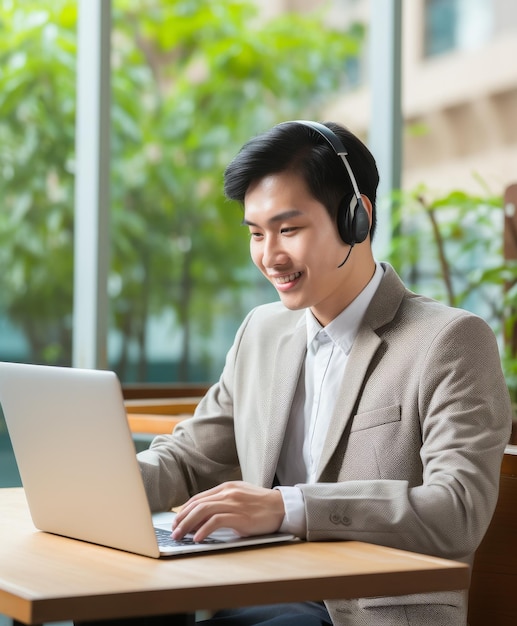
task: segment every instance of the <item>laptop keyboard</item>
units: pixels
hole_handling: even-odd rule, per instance
[[[172,547],[192,545],[197,543],[206,544],[215,544],[224,543],[224,541],[217,539],[211,538],[207,538],[201,542],[194,542],[192,536],[186,536],[180,540],[176,540],[171,537],[171,531],[166,530],[158,528],[154,528],[159,546],[168,548]]]

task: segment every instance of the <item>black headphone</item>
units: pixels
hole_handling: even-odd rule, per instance
[[[369,233],[370,227],[368,214],[366,210],[354,175],[346,156],[348,152],[339,137],[331,130],[326,126],[317,122],[302,120],[295,120],[290,123],[296,123],[310,128],[315,131],[328,142],[335,152],[341,159],[345,167],[353,187],[354,193],[352,200],[348,203],[344,198],[340,203],[337,213],[337,226],[340,237],[347,244],[353,247],[356,243],[360,243],[364,241]]]

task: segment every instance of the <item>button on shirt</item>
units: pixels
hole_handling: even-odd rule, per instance
[[[324,328],[310,310],[306,309],[307,345],[306,358],[298,384],[276,472],[284,502],[286,513],[281,529],[305,537],[306,525],[302,491],[295,484],[317,482],[319,464],[327,434],[349,355],[363,317],[382,279],[383,269],[378,263],[373,278],[352,303]]]

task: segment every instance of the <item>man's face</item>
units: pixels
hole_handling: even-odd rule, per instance
[[[295,310],[309,307],[322,325],[326,325],[340,313],[351,301],[348,285],[353,267],[353,253],[343,268],[337,268],[349,251],[349,246],[343,243],[332,220],[325,207],[311,195],[302,177],[291,172],[283,172],[267,176],[250,186],[245,196],[244,209],[244,224],[248,225],[251,239],[250,246],[252,260],[277,290],[283,303],[287,308]]]

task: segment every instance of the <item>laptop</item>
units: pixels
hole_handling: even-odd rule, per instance
[[[120,383],[114,372],[95,370],[0,362],[0,400],[33,522],[40,530],[151,557],[180,555],[293,540],[294,536],[283,533],[242,538],[230,529],[222,529],[215,532],[203,542],[195,543],[189,535],[183,541],[175,541],[170,538],[173,512],[151,513],[146,495],[126,414]]]

